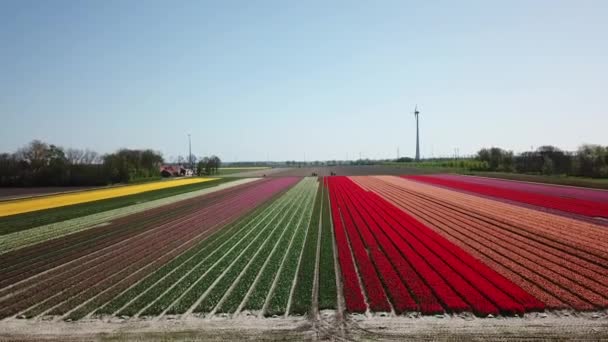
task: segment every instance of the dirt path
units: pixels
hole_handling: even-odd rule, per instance
[[[144,340],[149,341],[208,340],[212,341],[227,340],[375,340],[383,341],[426,340],[492,340],[496,341],[523,340],[608,340],[608,312],[576,313],[562,311],[553,313],[539,313],[527,314],[521,318],[480,318],[464,315],[448,315],[417,317],[366,317],[362,315],[351,315],[346,317],[343,338],[340,324],[332,312],[324,312],[315,324],[304,318],[270,318],[261,319],[252,317],[232,318],[222,318],[216,317],[203,319],[192,316],[177,320],[167,317],[159,321],[149,320],[127,321],[116,319],[109,321],[94,320],[73,322],[59,322],[11,319],[0,321],[0,341],[18,340],[27,341],[39,340],[58,341],[117,341]]]

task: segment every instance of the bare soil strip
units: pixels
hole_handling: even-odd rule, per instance
[[[181,341],[185,340],[224,341],[250,340],[255,341],[300,340],[323,341],[327,340],[422,341],[452,340],[465,341],[543,341],[548,340],[571,341],[598,341],[608,339],[608,314],[604,312],[588,313],[556,312],[544,314],[527,314],[520,318],[480,318],[458,315],[411,317],[365,317],[357,315],[347,317],[343,336],[339,324],[331,314],[323,318],[316,326],[303,317],[263,319],[250,317],[237,319],[216,317],[203,319],[193,317],[179,320],[165,319],[159,321],[139,320],[101,322],[97,320],[73,322],[60,322],[21,320],[0,320],[0,340],[7,341],[143,341]]]

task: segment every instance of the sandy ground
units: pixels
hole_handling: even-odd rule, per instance
[[[26,341],[174,341],[209,340],[213,341],[230,340],[322,340],[427,341],[465,341],[488,340],[498,341],[523,340],[586,340],[593,341],[608,340],[608,311],[591,313],[556,312],[552,313],[530,313],[521,318],[478,318],[468,314],[428,316],[420,317],[416,315],[395,317],[383,317],[379,315],[350,315],[344,320],[338,320],[334,311],[323,311],[319,319],[311,320],[302,317],[285,318],[223,317],[201,318],[193,316],[178,319],[169,317],[158,320],[151,319],[125,320],[114,318],[72,322],[45,320],[23,320],[13,319],[0,321],[0,341],[22,340]]]

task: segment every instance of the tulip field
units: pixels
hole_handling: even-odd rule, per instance
[[[354,176],[239,178],[219,179],[195,178],[137,186],[83,191],[0,202],[0,319],[53,319],[67,321],[107,319],[138,319],[170,317],[318,317],[323,311],[349,314],[402,316],[411,313],[426,315],[469,313],[479,317],[516,316],[553,310],[598,311],[608,309],[608,192],[457,175],[422,175],[382,176]]]

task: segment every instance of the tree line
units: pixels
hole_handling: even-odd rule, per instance
[[[13,153],[0,153],[0,186],[95,186],[116,183],[127,183],[160,176],[160,166],[163,162],[163,157],[159,152],[148,149],[142,150],[121,149],[114,153],[101,155],[94,151],[69,148],[67,149],[37,140],[35,140]]]
[[[540,147],[533,151],[527,151],[516,155],[511,151],[506,150],[496,147],[482,149],[476,154],[476,159],[482,162],[481,170],[540,174],[547,175],[565,175],[598,178],[608,177],[608,146],[586,144],[581,146],[574,152],[563,151],[556,147],[548,145]]]
[[[199,176],[217,174],[221,165],[221,161],[219,157],[213,155],[210,157],[203,157],[199,159],[196,165],[196,174]]]

